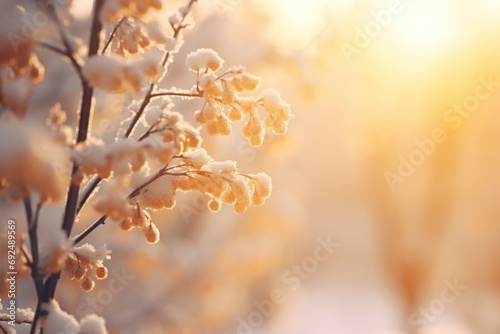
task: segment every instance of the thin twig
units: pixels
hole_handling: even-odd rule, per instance
[[[125,134],[125,138],[130,137],[136,126],[140,118],[144,112],[151,99],[151,95],[154,89],[158,83],[157,82],[151,84],[141,105],[139,109],[135,115]],[[181,19],[178,25],[174,29],[173,39],[177,39],[181,30],[186,27],[183,25],[185,20],[189,13],[192,6],[197,0],[189,0],[187,11],[183,14]],[[162,61],[162,66],[166,65],[172,54],[169,50],[165,55]]]
[[[46,43],[41,43],[39,44],[55,52],[65,56],[68,58],[75,69],[79,77],[83,84],[85,80],[82,73],[81,64],[77,60],[74,55],[75,54],[72,46],[69,40],[64,26],[61,21],[58,17],[57,13],[54,7],[49,5],[46,1],[38,0],[37,2],[41,9],[45,11],[56,25],[62,42],[65,48],[66,49],[62,50]]]
[[[76,245],[82,241],[85,238],[100,225],[104,225],[107,218],[107,215],[104,215],[101,217],[84,231],[75,238],[73,242],[74,244],[75,245]]]
[[[106,51],[108,47],[111,43],[119,27],[124,21],[126,18],[125,16],[120,19],[120,20],[113,29],[107,41],[106,42],[101,54],[105,54]]]
[[[39,42],[38,45],[53,52],[62,56],[67,57],[67,52],[64,50],[56,46],[50,44],[46,42]]]
[[[189,97],[198,97],[200,98],[204,96],[200,93],[183,93],[170,91],[160,92],[162,91],[156,93],[152,93],[149,97],[154,98],[164,96],[170,96]]]
[[[138,142],[140,142],[146,138],[152,133],[154,133],[158,130],[154,128],[159,124],[160,124],[160,117],[156,122],[151,125],[148,129],[138,140]]]
[[[173,168],[179,166],[175,166],[170,168],[166,165],[159,170],[156,174],[143,184],[131,192],[127,198],[130,199],[135,197],[139,195],[140,191],[158,179],[166,174],[165,172]],[[100,225],[104,225],[108,215],[103,215],[95,222],[91,225],[85,230],[76,237],[75,237],[73,241],[74,245],[78,244]]]
[[[98,185],[102,180],[100,177],[96,176],[89,184],[85,190],[84,188],[84,192],[80,199],[78,203],[77,211],[77,215],[79,213]]]

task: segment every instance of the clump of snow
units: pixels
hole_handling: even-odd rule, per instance
[[[101,317],[98,316],[94,314],[90,314],[81,319],[80,330],[79,328],[78,334],[107,334],[107,331],[105,325],[105,320]]]
[[[52,300],[47,304],[46,308],[48,315],[45,321],[44,333],[49,334],[56,334],[61,333],[76,334],[78,333],[79,325],[76,319],[71,315],[61,309],[57,301]]]
[[[192,71],[197,72],[208,69],[213,71],[217,71],[223,64],[224,62],[222,59],[214,50],[202,48],[189,54],[186,59],[186,64],[188,68]]]
[[[34,313],[32,309],[30,308],[19,308],[17,309],[16,310],[16,322],[19,323],[30,323],[34,318]]]
[[[56,272],[61,270],[63,266],[65,260],[69,252],[73,245],[71,241],[67,237],[65,233],[62,229],[56,228],[49,233],[46,233],[44,239],[42,240],[41,255],[44,260],[44,265],[45,269],[49,272]]]
[[[20,121],[9,112],[0,114],[0,192],[9,191],[9,195],[12,200],[18,200],[24,198],[30,190],[39,194],[44,202],[61,200],[64,190],[61,176],[57,171],[58,166],[67,163],[64,149],[54,142],[49,133],[49,129],[26,120]]]
[[[81,319],[81,324],[71,315],[61,309],[57,301],[51,300],[46,306],[46,311],[49,313],[45,322],[44,333],[49,334],[58,334],[62,333],[69,334],[106,334],[108,333],[105,327],[105,323],[104,319],[94,314],[88,315]]]
[[[162,112],[163,112],[161,108],[157,106],[155,106],[148,109],[147,109],[145,114],[144,119],[148,126],[151,126],[157,122],[162,114]]]
[[[86,244],[73,248],[73,252],[79,256],[84,258],[88,261],[94,265],[98,266],[102,266],[103,261],[110,258],[110,252],[105,245],[102,246],[96,249],[93,245],[86,243]]]
[[[170,176],[163,176],[143,189],[139,196],[139,203],[141,207],[150,209],[157,210],[165,208],[170,209],[175,206],[175,189],[173,185],[175,181],[176,177]]]
[[[236,162],[230,160],[226,160],[226,161],[217,162],[213,162],[208,165],[206,169],[211,171],[211,172],[215,174],[234,173],[237,171],[237,167]]]
[[[89,58],[82,69],[82,73],[88,82],[95,87],[111,93],[117,93],[132,92],[139,93],[142,87],[143,77],[151,79],[157,79],[160,75],[161,67],[158,50],[153,49],[132,60],[126,60],[105,55],[99,55]]]
[[[212,161],[212,159],[208,154],[206,150],[202,148],[198,148],[200,149],[193,150],[189,152],[184,155],[184,159],[185,163],[190,163],[193,167],[198,169]]]

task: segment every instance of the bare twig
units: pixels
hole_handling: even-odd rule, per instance
[[[49,50],[53,52],[62,56],[67,57],[67,52],[64,50],[56,46],[50,44],[46,42],[39,42],[38,45],[39,46]]]
[[[47,48],[52,51],[62,55],[68,58],[75,69],[83,85],[85,81],[81,69],[81,64],[77,60],[74,55],[75,54],[66,32],[65,27],[62,23],[57,14],[56,9],[45,1],[39,0],[35,2],[37,2],[41,9],[45,11],[56,25],[62,42],[65,49],[63,50],[46,43],[40,43],[40,45]]]
[[[97,187],[98,185],[102,180],[100,177],[96,176],[89,184],[85,190],[84,188],[84,192],[83,194],[80,198],[79,203],[78,201],[77,214],[78,214],[85,204]]]
[[[81,69],[81,65],[76,59],[73,54],[73,51],[65,46],[65,50],[58,47],[45,42],[39,42],[37,45],[62,56],[68,59],[75,70],[81,81],[83,81],[84,80],[83,75]]]
[[[139,109],[135,115],[125,134],[126,138],[130,137],[136,126],[140,118],[144,112],[150,101],[154,89],[158,84],[157,82],[151,84],[141,105]],[[183,14],[181,19],[177,27],[174,27],[174,33],[173,38],[177,39],[182,29],[185,28],[184,22],[190,11],[192,6],[197,0],[189,0],[187,11]],[[172,54],[169,50],[165,55],[162,61],[162,66],[165,66],[172,55]]]
[[[107,40],[101,53],[101,54],[105,54],[105,53],[107,49],[111,43],[117,31],[121,24],[125,21],[126,17],[122,17],[120,21],[116,24]]]
[[[185,93],[169,91],[163,91],[165,92],[160,91],[156,93],[153,93],[149,96],[152,98],[164,96],[170,96],[187,97],[191,97],[195,98],[196,97],[200,98],[204,96],[200,93]]]
[[[74,245],[76,245],[82,241],[85,238],[100,225],[104,225],[107,218],[107,215],[104,215],[101,217],[84,231],[75,238],[73,242],[74,242]]]

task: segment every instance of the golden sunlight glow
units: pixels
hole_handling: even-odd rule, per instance
[[[481,14],[486,18],[491,17],[499,17],[500,15],[500,1],[496,0],[482,0],[479,5],[479,7],[482,12]]]
[[[456,2],[452,0],[442,0],[438,1],[432,0],[422,0],[417,2],[410,2],[403,7],[403,10],[391,26],[391,31],[402,46],[414,52],[421,53],[427,53],[445,50],[455,38],[458,31],[456,9]]]
[[[329,24],[328,18],[328,13],[335,12],[337,13],[346,11],[352,7],[355,1],[351,0],[315,0],[311,1],[297,0],[276,0],[272,1],[264,0],[259,1],[271,13],[270,32],[277,37],[278,44],[294,48],[305,46]]]

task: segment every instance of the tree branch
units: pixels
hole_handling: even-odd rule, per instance
[[[160,96],[168,95],[177,96],[188,96],[181,93],[176,93],[176,95],[168,92],[164,92],[152,93],[158,83],[151,83],[146,94],[140,106],[131,123],[127,129],[124,137],[126,138],[130,137],[136,126],[140,118],[149,104],[152,98]],[[102,180],[101,178],[96,178],[89,187],[85,191],[78,205],[77,212],[81,210],[83,206]],[[188,9],[184,15],[176,28],[174,28],[174,33],[173,37],[177,39],[181,30],[185,27],[183,24],[186,18],[190,11],[192,6],[197,0],[190,0],[188,5]],[[171,52],[167,52],[164,57],[162,61],[162,67],[167,63],[171,56]],[[107,47],[113,37],[113,35],[123,19],[122,19],[118,25],[114,29],[106,44],[105,48]],[[196,94],[190,97],[198,97]]]
[[[43,282],[43,277],[40,273],[39,268],[40,263],[38,242],[37,233],[38,221],[40,212],[42,205],[41,200],[37,205],[34,215],[28,224],[28,230],[30,242],[32,257],[30,269],[31,269],[31,275],[34,282],[38,300],[37,306],[37,310],[34,317],[32,326],[29,334],[34,334],[36,330],[37,325],[40,315],[40,309],[43,302],[45,298],[45,294]]]
[[[158,82],[156,82],[151,84],[145,97],[139,109],[135,115],[125,134],[125,138],[130,137],[138,122],[140,118],[144,112],[152,97],[153,90],[157,86]],[[189,0],[188,7],[186,11],[183,15],[177,27],[174,27],[174,33],[173,38],[177,39],[182,29],[185,28],[184,23],[186,18],[190,12],[192,5],[198,0]],[[162,61],[162,66],[166,65],[172,54],[169,50],[165,55]]]
[[[87,139],[93,108],[93,88],[85,79],[83,82],[83,90],[81,102],[80,116],[76,142],[78,143],[83,142]],[[76,217],[76,212],[78,197],[80,186],[71,182],[68,193],[62,227],[68,237],[69,237]],[[94,6],[94,10],[91,29],[88,56],[89,58],[97,54],[100,42],[100,33],[102,29],[102,25],[98,17],[104,0],[97,0]],[[72,178],[78,171],[78,165],[74,162],[72,173]]]
[[[56,46],[50,44],[46,42],[39,42],[38,45],[39,46],[51,51],[62,56],[67,57],[67,52],[64,50]]]
[[[169,91],[159,91],[159,92],[151,94],[150,97],[152,98],[164,96],[169,96],[188,97],[194,97],[192,98],[198,97],[200,98],[204,96],[200,93],[184,93]]]
[[[73,244],[75,245],[79,243],[98,227],[105,224],[105,220],[107,219],[107,215],[103,215],[95,222],[80,234],[73,240]],[[147,181],[134,190],[129,194],[128,199],[130,199],[138,195],[140,191],[159,178],[165,175],[164,172],[169,169],[165,166],[159,170],[156,174]]]
[[[83,87],[77,137],[76,141],[77,143],[85,141],[88,135],[90,122],[92,117],[93,101],[93,88],[85,79],[82,82]],[[76,217],[77,205],[80,186],[72,182],[73,178],[78,170],[78,165],[74,163],[64,212],[62,228],[69,239]],[[97,54],[100,43],[102,25],[99,19],[99,14],[105,0],[96,0],[94,6],[90,34],[90,38],[88,52],[88,58]],[[49,300],[54,298],[58,280],[60,276],[60,272],[50,275],[45,284],[45,295],[44,302],[48,302]]]
[[[31,199],[29,195],[24,199],[24,205],[26,216],[27,222],[29,225],[32,219],[32,210]]]
[[[119,27],[124,21],[126,18],[125,16],[120,19],[120,20],[113,29],[107,41],[106,42],[102,51],[101,54],[105,54],[105,53],[107,49],[111,43]]]
[[[25,320],[21,320],[23,321],[15,322],[19,324],[19,323],[26,324],[31,324],[32,322],[33,321]],[[9,322],[11,321],[10,318],[6,317],[4,318],[0,318],[0,322]]]
[[[90,183],[84,191],[83,195],[80,198],[77,209],[77,214],[78,214],[85,204],[97,187],[98,185],[102,180],[100,177],[96,176]]]
[[[107,218],[107,217],[108,216],[104,215],[100,218],[90,226],[83,232],[77,236],[74,240],[74,245],[76,245],[82,241],[85,238],[100,225],[104,225]]]

